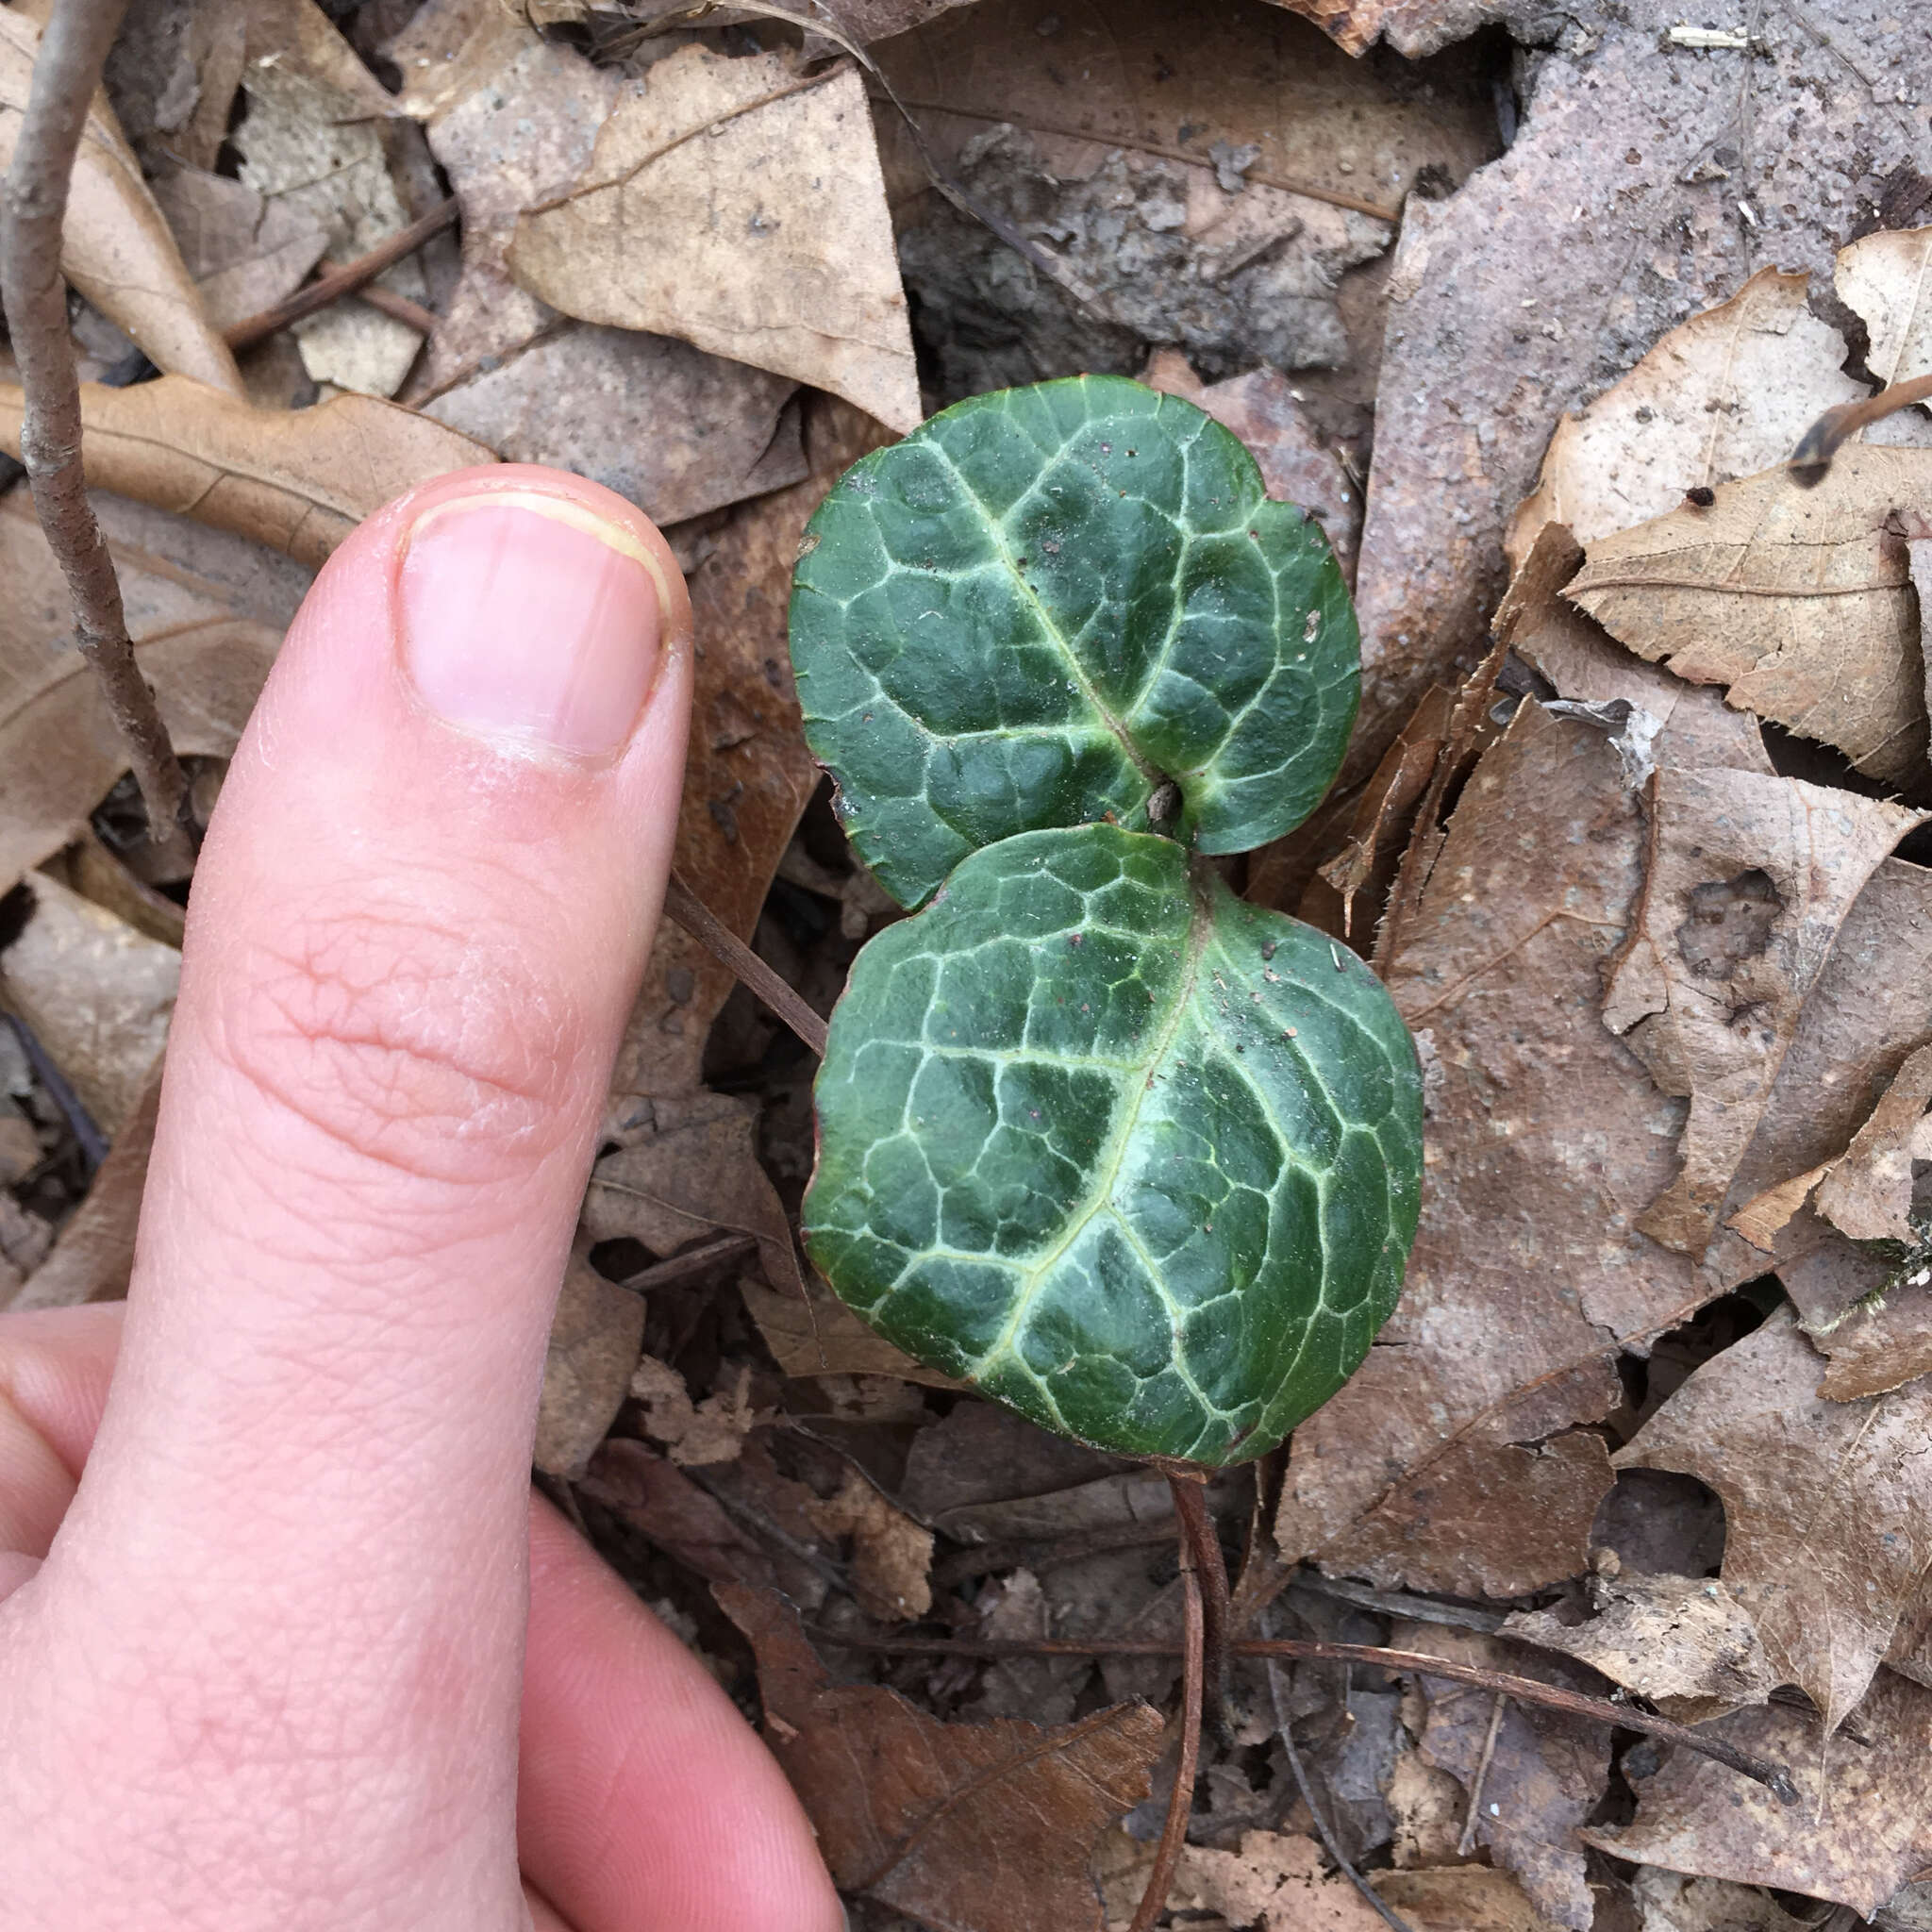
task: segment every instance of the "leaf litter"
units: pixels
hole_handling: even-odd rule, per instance
[[[1235,1665],[1228,1738],[1208,1740],[1173,1924],[1379,1924],[1323,1840],[1326,1830],[1411,1927],[1784,1932],[1837,1906],[1893,1927],[1919,1924],[1932,1652],[1919,1411],[1932,1365],[1932,960],[1923,594],[1932,581],[1921,414],[1874,424],[1805,491],[1782,460],[1820,411],[1932,370],[1932,242],[1907,142],[1924,48],[1855,0],[1766,11],[1745,47],[1687,42],[1657,8],[1602,8],[1468,42],[1487,7],[1060,7],[841,0],[812,39],[785,17],[664,8],[137,3],[87,143],[67,255],[98,368],[136,343],[165,376],[89,392],[88,454],[142,665],[210,793],[310,571],[367,511],[414,480],[491,458],[558,462],[614,486],[669,525],[697,611],[698,699],[677,864],[704,900],[824,1012],[864,938],[894,916],[818,794],[791,686],[784,617],[805,520],[849,462],[955,394],[1089,368],[1136,373],[1224,422],[1359,572],[1368,696],[1347,788],[1232,881],[1374,955],[1422,1044],[1429,1107],[1424,1221],[1403,1303],[1358,1376],[1296,1432],[1284,1461],[1209,1495],[1262,1628],[1417,1649],[1631,1698],[1792,1767],[1797,1807],[1690,1753],[1437,1679],[1337,1664]],[[1125,1925],[1173,1779],[1172,1656],[1054,1654],[1054,1641],[1176,1643],[1181,1611],[1166,1484],[987,1407],[874,1337],[798,1262],[794,1219],[811,1163],[808,1060],[681,930],[664,929],[630,1021],[547,1364],[538,1458],[632,1581],[764,1716],[865,1932]],[[114,800],[120,753],[73,654],[52,564],[19,490],[0,506],[0,989],[113,1144],[91,1182],[74,1118],[0,1028],[0,1284],[27,1307],[124,1291],[180,917]],[[449,193],[460,231],[388,273],[413,324],[352,296],[243,355],[248,396],[221,335]],[[17,115],[35,14],[0,12],[0,137]],[[998,1657],[874,1649],[930,1630]]]

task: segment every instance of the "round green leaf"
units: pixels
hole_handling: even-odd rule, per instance
[[[1171,840],[1102,825],[1023,834],[967,858],[930,908],[875,936],[855,963],[816,1085],[820,1161],[804,1208],[808,1252],[840,1295],[897,1346],[1058,1432],[1115,1452],[1226,1464],[1263,1454],[1345,1382],[1395,1303],[1419,1212],[1422,1083],[1411,1040],[1382,985],[1356,957],[1309,926],[1246,905]]]
[[[1289,830],[1313,810],[1339,767],[1357,708],[1359,638],[1349,596],[1324,536],[1298,508],[1268,500],[1255,459],[1235,437],[1192,405],[1116,376],[1086,376],[974,397],[848,470],[810,521],[790,606],[791,650],[809,745],[839,780],[841,817],[861,856],[902,905],[921,905],[965,855],[1027,829],[1100,822],[1144,829],[1168,778],[1178,784],[1180,836],[1206,853],[1246,851]]]

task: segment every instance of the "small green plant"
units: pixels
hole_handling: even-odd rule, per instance
[[[1052,1430],[1114,1452],[1218,1467],[1264,1454],[1348,1379],[1395,1303],[1417,1219],[1422,1089],[1413,1045],[1385,990],[1355,955],[1309,926],[1241,902],[1209,860],[1276,839],[1308,815],[1339,769],[1358,700],[1358,631],[1326,538],[1294,507],[1271,501],[1246,448],[1196,408],[1119,377],[1089,376],[974,398],[848,470],[811,521],[795,576],[790,636],[808,741],[838,781],[840,814],[858,853],[911,917],[864,947],[833,1019],[816,1090],[820,1158],[804,1208],[808,1251],[838,1294],[894,1344]]]

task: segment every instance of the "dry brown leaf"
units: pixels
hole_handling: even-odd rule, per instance
[[[793,1610],[774,1594],[727,1586],[715,1593],[758,1652],[767,1738],[817,1828],[821,1849],[841,1890],[867,1895],[941,1932],[1009,1932],[1018,1925],[1050,1925],[1058,1932],[1101,1932],[1101,1909],[1086,1867],[1102,1829],[1145,1797],[1165,1726],[1146,1704],[1118,1704],[1051,1730],[1013,1719],[982,1725],[940,1724],[883,1687],[834,1685],[807,1641]]]
[[[1588,1585],[1593,1615],[1580,1624],[1567,1624],[1553,1610],[1512,1612],[1499,1633],[1574,1657],[1681,1723],[1699,1724],[1737,1707],[1766,1702],[1775,1682],[1751,1618],[1721,1581],[1629,1571],[1615,1575],[1592,1574]]]
[[[613,1511],[658,1548],[709,1582],[769,1586],[774,1581],[772,1562],[713,1498],[663,1457],[638,1441],[614,1438],[596,1449],[580,1487],[586,1496]]]
[[[1687,491],[1757,473],[1782,461],[1809,424],[1825,409],[1866,393],[1839,368],[1844,354],[1839,332],[1807,309],[1807,277],[1765,267],[1729,301],[1700,313],[1665,335],[1630,372],[1577,416],[1564,416],[1549,444],[1537,488],[1517,509],[1505,542],[1512,563],[1520,564],[1543,523],[1564,523],[1585,545],[1663,515],[1681,502]]]
[[[927,1616],[933,1607],[930,1574],[934,1535],[898,1508],[856,1471],[847,1467],[838,1492],[808,1507],[813,1520],[824,1534],[851,1540],[853,1590],[861,1610],[882,1622],[908,1622]]]
[[[305,215],[327,230],[330,254],[344,261],[365,253],[406,227],[412,217],[391,171],[384,122],[401,112],[311,0],[252,0],[248,28],[249,57],[242,75],[249,109],[231,137],[240,155],[242,182]],[[339,303],[292,325],[309,378],[376,397],[397,393],[422,343],[418,330],[360,302]],[[421,303],[428,292],[422,262],[413,257],[393,264],[375,279],[391,291]]]
[[[693,1402],[684,1379],[675,1368],[646,1354],[632,1375],[629,1393],[644,1406],[644,1432],[663,1446],[672,1462],[683,1467],[730,1461],[739,1456],[750,1430],[765,1419],[749,1400],[750,1369],[741,1367],[733,1386],[719,1388],[698,1404]]]
[[[1423,1217],[1401,1303],[1357,1377],[1295,1433],[1276,1528],[1283,1554],[1376,1581],[1479,1596],[1520,1594],[1583,1571],[1591,1518],[1612,1477],[1601,1438],[1573,1426],[1600,1420],[1623,1400],[1612,1361],[1616,1345],[1674,1325],[1722,1286],[1700,1281],[1692,1263],[1637,1234],[1633,1223],[1670,1178],[1678,1112],[1598,1017],[1602,963],[1621,939],[1641,880],[1642,814],[1603,734],[1526,703],[1469,779],[1407,936],[1384,971],[1423,1053],[1428,1108]]]
[[[1922,815],[1901,807],[1786,778],[1730,769],[1658,770],[1649,789],[1649,860],[1631,926],[1606,976],[1603,1020],[1647,1065],[1659,1089],[1691,1103],[1679,1145],[1683,1170],[1636,1224],[1655,1239],[1701,1258],[1769,1099],[1804,1007],[1851,908],[1874,871]]]
[[[1868,235],[1839,253],[1834,280],[1839,296],[1865,321],[1871,338],[1865,363],[1883,383],[1895,385],[1932,371],[1932,227]],[[1868,440],[1889,442],[1894,439],[1885,425],[1876,425]],[[1923,424],[1910,425],[1921,432],[1910,440],[1922,441]]]
[[[1932,1372],[1932,1291],[1916,1283],[1857,1307],[1840,1322],[1811,1331],[1812,1342],[1829,1360],[1818,1392],[1828,1401],[1843,1402],[1890,1391]]]
[[[1932,1044],[1919,1049],[1907,1058],[1840,1160],[1833,1163],[1820,1182],[1814,1199],[1817,1209],[1854,1241],[1892,1241],[1913,1248],[1922,1241],[1910,1221],[1914,1162],[1932,1158],[1924,1125],[1928,1105],[1932,1105]]]
[[[1184,1846],[1170,1896],[1170,1908],[1217,1912],[1231,1924],[1256,1928],[1256,1932],[1377,1932],[1384,1923],[1346,1878],[1329,1872],[1322,1847],[1311,1838],[1299,1834],[1259,1830],[1243,1833],[1238,1852]]]
[[[259,409],[175,375],[125,389],[83,385],[84,454],[89,483],[188,515],[277,549],[306,565],[316,568],[360,522],[403,491],[432,476],[495,459],[494,452],[445,426],[368,396],[341,394],[313,408],[290,412]],[[18,455],[22,401],[18,388],[0,384],[0,447]]]
[[[642,1343],[645,1307],[643,1299],[596,1273],[579,1245],[566,1267],[549,1335],[533,1454],[534,1466],[546,1474],[571,1479],[580,1476],[624,1404]]]
[[[1487,1846],[1497,1863],[1510,1871],[1541,1915],[1573,1932],[1589,1932],[1595,1915],[1583,1849],[1574,1834],[1604,1795],[1611,1765],[1608,1735],[1598,1724],[1515,1702],[1474,1687],[1424,1679],[1428,1717],[1419,1748],[1426,1761],[1452,1774],[1471,1795],[1475,1825],[1465,1840]],[[1404,1648],[1426,1648],[1435,1655],[1580,1690],[1594,1690],[1595,1678],[1563,1658],[1537,1656],[1476,1633],[1398,1624],[1391,1641]]]
[[[1847,228],[1846,199],[1924,163],[1923,128],[1895,100],[1932,93],[1932,42],[1907,30],[1903,15],[1851,0],[1809,4],[1769,31],[1770,58],[1672,44],[1669,30],[1685,17],[1676,0],[1581,0],[1550,42],[1541,41],[1508,151],[1444,203],[1408,202],[1393,262],[1357,597],[1364,639],[1364,705],[1347,776],[1365,777],[1424,690],[1479,656],[1488,611],[1503,584],[1502,537],[1517,501],[1530,489],[1561,411],[1576,408],[1687,316],[1737,293],[1753,269],[1766,263],[1810,272],[1821,293]],[[1345,10],[1411,55],[1499,19],[1527,20],[1502,0],[1370,0]]]
[[[1740,1712],[1718,1722],[1712,1731],[1747,1752],[1789,1766],[1801,1795],[1797,1805],[1785,1805],[1764,1787],[1690,1752],[1674,1752],[1654,1777],[1632,1779],[1640,1800],[1636,1822],[1623,1830],[1591,1826],[1582,1837],[1613,1856],[1678,1872],[1841,1902],[1867,1917],[1932,1862],[1932,1692],[1890,1671],[1880,1671],[1858,1709],[1837,1733],[1822,1735],[1815,1717],[1785,1704]]]
[[[620,101],[599,132],[590,168],[558,198],[530,207],[520,216],[507,259],[518,283],[556,308],[588,321],[679,337],[711,352],[780,373],[842,396],[901,434],[922,419],[908,315],[863,88],[849,64],[812,76],[783,54],[727,60],[693,45],[654,65],[641,92]]]
[[[1503,1870],[1471,1864],[1441,1868],[1375,1873],[1371,1880],[1382,1900],[1404,1916],[1416,1932],[1551,1932],[1551,1922],[1539,1913],[1517,1883]]]
[[[75,165],[63,237],[62,270],[70,283],[125,331],[157,365],[239,396],[243,387],[232,355],[210,324],[160,211],[144,185],[139,162],[122,136],[103,98],[98,96],[88,121]],[[0,170],[8,166],[28,95],[39,40],[38,28],[12,8],[0,8]]]
[[[1917,779],[1925,760],[1924,670],[1905,546],[1887,531],[1896,511],[1932,500],[1932,451],[1852,446],[1842,450],[1822,484],[1802,490],[1782,467],[1719,487],[1707,508],[1691,505],[1590,545],[1587,564],[1567,592],[1627,647],[1695,682],[1724,685],[1730,703],[1842,750],[1859,770],[1892,785]]]
[[[225,330],[273,307],[298,287],[327,251],[330,240],[327,228],[287,200],[266,198],[240,180],[192,168],[180,168],[156,177],[152,192],[171,228],[213,326]]]
[[[1860,1700],[1932,1561],[1932,1463],[1923,1451],[1932,1422],[1932,1388],[1921,1383],[1858,1402],[1834,1403],[1818,1394],[1824,1365],[1788,1311],[1783,1311],[1695,1372],[1614,1459],[1618,1466],[1671,1469],[1707,1483],[1723,1499],[1727,1518],[1723,1580],[1754,1622],[1777,1681],[1799,1684],[1835,1729]]]
[[[33,909],[0,957],[0,1004],[25,1020],[105,1137],[116,1139],[133,1113],[152,1067],[162,1052],[180,978],[180,955],[40,871],[27,878]]]
[[[1640,1867],[1631,1882],[1631,1894],[1641,1918],[1641,1932],[1807,1932],[1812,1922],[1788,1914],[1768,1891],[1713,1878],[1690,1878],[1652,1866]]]
[[[71,644],[72,618],[64,583],[22,491],[0,505],[0,580],[8,590],[0,617],[0,891],[69,843],[125,767],[125,752],[92,675]],[[232,753],[279,642],[279,629],[236,612],[246,602],[137,549],[113,543],[138,657],[180,753],[225,758]]]
[[[140,1096],[92,1182],[86,1197],[61,1229],[53,1249],[8,1306],[15,1309],[68,1306],[122,1299],[125,1294],[132,1263],[138,1220],[158,1109],[163,1062],[158,1058],[147,1074]]]

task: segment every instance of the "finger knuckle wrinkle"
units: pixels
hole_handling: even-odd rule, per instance
[[[583,1078],[578,1019],[570,997],[507,947],[462,933],[366,913],[291,928],[255,948],[220,1015],[218,1051],[245,1079],[291,1113],[359,1154],[429,1177],[481,1181],[544,1156],[571,1127]]]

